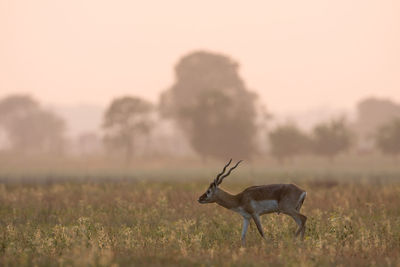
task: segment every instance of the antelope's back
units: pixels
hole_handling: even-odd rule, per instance
[[[257,201],[268,200],[275,200],[279,202],[284,199],[288,197],[292,197],[298,199],[304,191],[297,186],[293,184],[269,184],[271,185],[266,185],[254,186],[247,188],[241,193],[241,199],[249,199]]]

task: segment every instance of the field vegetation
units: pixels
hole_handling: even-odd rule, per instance
[[[244,164],[220,185],[229,191],[236,193],[251,185],[292,181],[309,192],[301,212],[308,216],[306,235],[303,242],[292,239],[296,226],[291,217],[275,214],[262,216],[262,222],[267,238],[263,242],[252,222],[248,234],[246,247],[240,246],[240,236],[242,217],[215,204],[201,205],[196,202],[220,168],[222,163],[215,162],[199,165],[193,162],[179,165],[156,163],[150,166],[138,161],[136,168],[126,169],[111,166],[100,168],[100,163],[59,165],[55,161],[50,168],[27,165],[20,170],[11,162],[0,167],[0,266],[112,266],[141,265],[232,266],[328,266],[332,265],[389,266],[400,266],[400,169],[394,161],[381,159],[379,164],[372,158],[369,163],[339,158],[333,163],[325,161],[304,160],[284,166],[256,162]]]

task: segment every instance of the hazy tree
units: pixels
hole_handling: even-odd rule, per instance
[[[365,137],[373,135],[379,127],[389,122],[395,118],[400,116],[400,105],[388,99],[368,98],[361,101],[357,104],[357,120],[354,126],[357,131],[358,132]]]
[[[0,122],[3,126],[12,123],[13,120],[17,120],[26,116],[31,113],[36,111],[40,109],[39,104],[31,96],[27,95],[12,95],[0,100]]]
[[[104,139],[106,146],[110,149],[124,150],[126,163],[130,162],[133,155],[135,142],[135,138],[140,135],[145,135],[149,134],[152,127],[151,114],[153,107],[149,102],[139,98],[126,96],[113,100],[111,104],[105,112],[103,127],[106,132]]]
[[[316,125],[313,131],[313,148],[315,153],[319,155],[328,157],[332,159],[338,154],[347,150],[350,148],[352,136],[350,131],[347,126],[344,119],[337,119],[331,121],[327,123],[323,123]]]
[[[271,146],[271,154],[275,157],[280,161],[287,159],[306,152],[310,150],[311,143],[310,138],[297,127],[292,124],[288,124],[279,126],[269,133],[269,138]]]
[[[0,101],[0,125],[4,130],[11,144],[11,148],[18,152],[58,152],[62,149],[64,142],[65,121],[50,111],[42,109],[36,101],[29,96],[21,95],[16,95],[14,96],[10,96]]]
[[[375,137],[376,144],[379,149],[384,153],[389,155],[396,156],[400,154],[400,118],[397,118],[379,128]]]
[[[212,156],[225,159],[231,157],[248,157],[255,152],[254,140],[257,130],[255,121],[256,117],[255,105],[256,95],[248,90],[238,73],[238,64],[228,57],[223,55],[205,52],[195,52],[182,58],[175,67],[176,83],[161,95],[160,108],[162,115],[175,119],[188,138],[194,149],[204,157]]]

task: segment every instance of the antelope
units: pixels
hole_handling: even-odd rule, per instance
[[[225,174],[226,169],[232,161],[232,158],[224,167],[221,173],[218,174],[205,193],[199,197],[198,202],[202,204],[211,203],[216,203],[223,207],[238,213],[243,217],[243,225],[241,235],[241,242],[244,247],[247,230],[251,219],[253,219],[262,238],[266,239],[260,221],[260,216],[264,214],[273,213],[282,213],[291,216],[297,224],[298,228],[295,234],[296,238],[300,234],[303,241],[305,229],[305,225],[307,217],[300,213],[300,210],[307,194],[305,191],[293,184],[275,184],[256,186],[252,186],[247,188],[239,194],[233,195],[225,191],[219,187],[225,177],[229,176],[232,170],[236,168],[241,161],[239,161]]]

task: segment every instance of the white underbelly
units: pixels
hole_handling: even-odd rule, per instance
[[[245,211],[242,207],[238,207],[240,208],[231,209],[234,211],[238,213],[244,217],[246,218],[250,218],[251,216],[250,214]]]
[[[262,214],[276,212],[278,211],[278,202],[275,200],[265,200],[261,201],[252,201],[251,204],[252,207],[256,214]]]

